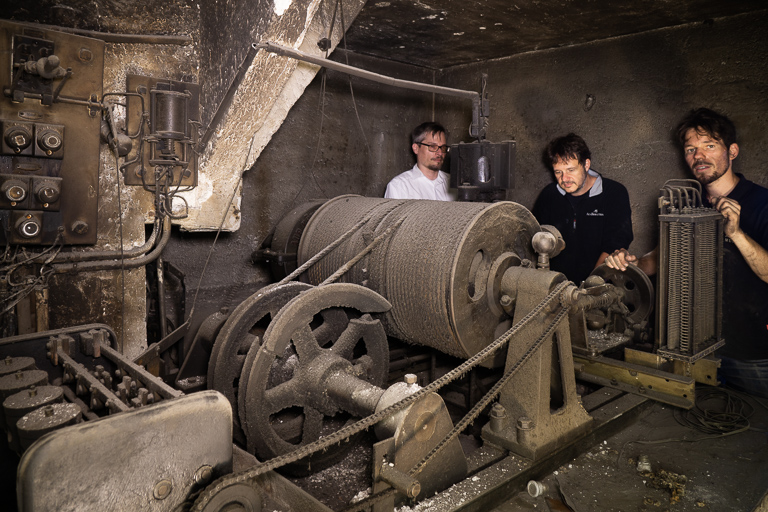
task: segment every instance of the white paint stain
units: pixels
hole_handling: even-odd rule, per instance
[[[291,6],[292,0],[275,0],[274,7],[275,12],[278,16],[282,16],[286,10]]]
[[[464,35],[464,32],[456,32],[452,34],[455,36],[459,36]]]

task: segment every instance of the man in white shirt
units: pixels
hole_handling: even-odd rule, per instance
[[[413,168],[400,174],[391,180],[387,186],[384,197],[395,199],[422,199],[448,201],[452,201],[456,199],[449,191],[449,175],[440,170],[449,149],[446,140],[446,133],[444,128],[439,124],[432,122],[426,122],[415,128],[412,133],[412,149],[416,157],[417,162]]]

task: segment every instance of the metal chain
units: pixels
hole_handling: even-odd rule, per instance
[[[561,295],[561,308],[557,316],[550,324],[545,332],[535,341],[512,367],[492,388],[426,456],[410,470],[408,474],[415,477],[432,459],[476,419],[482,411],[500,392],[503,387],[517,371],[544,342],[551,336],[552,332],[562,320],[568,312],[568,308]],[[341,512],[358,512],[388,498],[397,492],[394,488],[389,488],[384,491],[363,501],[344,508]],[[566,282],[559,285],[560,291],[570,284]],[[539,310],[544,305],[544,301],[535,309]],[[527,321],[527,316],[522,322]],[[502,336],[508,335],[509,331]],[[549,297],[544,300],[548,301]]]
[[[515,335],[550,304],[554,299],[559,298],[562,291],[568,286],[572,286],[571,282],[563,282],[553,290],[534,308],[515,325],[485,348],[457,367],[413,394],[379,412],[362,419],[327,436],[287,454],[276,457],[236,474],[225,475],[206,488],[199,496],[192,507],[191,512],[202,512],[205,506],[220,492],[229,485],[245,482],[269,471],[300,460],[318,451],[326,449],[335,444],[341,443],[352,436],[369,428],[398,411],[449,383],[459,378],[503,346]],[[513,368],[518,368],[536,347],[533,345]],[[554,328],[566,310],[562,309],[549,329]]]

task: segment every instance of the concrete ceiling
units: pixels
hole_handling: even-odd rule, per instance
[[[689,23],[709,23],[712,19],[766,9],[765,0],[435,0],[368,0],[347,34],[347,49],[360,53],[434,69],[439,69],[526,52],[571,45]]]

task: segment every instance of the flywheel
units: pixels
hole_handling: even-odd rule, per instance
[[[248,443],[248,450],[264,460],[291,452],[339,429],[353,421],[354,411],[344,410],[344,402],[357,391],[355,382],[379,386],[383,385],[388,374],[389,362],[387,338],[381,323],[370,315],[385,312],[391,307],[389,302],[375,292],[359,285],[340,283],[313,288],[292,299],[272,320],[254,357],[250,353],[241,377],[241,419]],[[284,469],[295,474],[305,473],[310,463],[313,470],[332,464],[341,459],[353,444],[345,443],[342,447],[314,455]],[[340,393],[330,390],[330,380],[343,374],[351,384]]]
[[[210,357],[207,377],[210,388],[220,392],[229,400],[233,411],[233,437],[244,444],[245,438],[240,425],[238,410],[238,398],[241,373],[249,350],[252,345],[259,346],[261,338],[269,323],[279,310],[300,293],[313,287],[307,284],[296,282],[290,282],[282,285],[273,285],[265,287],[249,297],[238,306],[229,317],[217,336]]]

